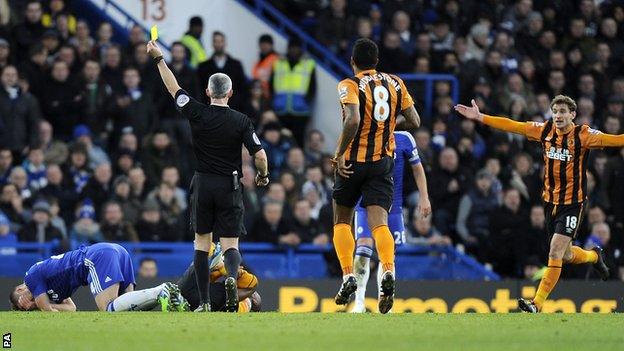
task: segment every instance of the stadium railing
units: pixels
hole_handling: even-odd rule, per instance
[[[328,277],[326,258],[333,250],[332,245],[320,246],[304,244],[297,247],[279,246],[268,243],[241,243],[240,247],[245,264],[262,279],[319,279]],[[451,246],[417,246],[410,245],[397,247],[396,256],[397,276],[402,280],[500,280],[499,276],[493,272],[486,269],[474,259],[459,252]],[[130,252],[136,269],[143,258],[152,258],[157,262],[159,275],[163,277],[180,277],[191,262],[193,247],[191,242],[134,243],[128,242],[120,242]],[[60,242],[39,243],[20,243],[0,247],[0,276],[13,277],[21,277],[31,265],[52,255]],[[71,248],[77,248],[80,244],[74,241]]]

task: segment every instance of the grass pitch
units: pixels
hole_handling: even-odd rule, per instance
[[[278,313],[236,314],[214,313],[207,314],[138,312],[132,313],[113,313],[79,312],[75,313],[1,312],[0,317],[0,333],[12,332],[12,350],[167,350],[226,350],[231,351],[254,350],[346,350],[350,351],[371,350],[569,350],[622,350],[624,343],[624,314],[391,314],[387,315],[371,314],[357,315],[341,313],[331,314],[282,314]]]

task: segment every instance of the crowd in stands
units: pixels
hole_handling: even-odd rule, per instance
[[[0,0],[0,245],[18,241],[44,242],[54,239],[90,243],[102,241],[191,241],[188,214],[188,190],[194,163],[189,125],[176,109],[145,50],[146,34],[140,26],[132,27],[125,43],[115,42],[112,24],[102,22],[95,28],[75,14],[67,0],[31,1]],[[579,105],[576,120],[609,133],[622,134],[624,118],[624,3],[604,0],[599,7],[591,0],[533,2],[529,0],[510,1],[338,0],[322,1],[272,1],[281,10],[336,55],[348,62],[352,44],[359,36],[374,39],[380,46],[379,70],[391,73],[448,73],[459,78],[462,102],[474,98],[483,112],[525,121],[550,119],[549,100],[560,92],[574,97]],[[435,82],[433,116],[423,115],[424,85],[417,81],[406,82],[423,117],[423,126],[413,133],[427,173],[434,216],[420,219],[415,208],[418,196],[412,176],[405,176],[405,213],[408,243],[426,245],[457,245],[505,277],[530,277],[548,257],[548,241],[541,195],[543,165],[540,145],[510,134],[498,133],[454,115],[450,81]],[[227,37],[221,32],[203,33],[210,43],[202,43],[203,23],[200,17],[191,18],[187,34],[172,46],[169,64],[180,83],[196,99],[207,101],[204,91],[209,75],[222,71],[232,78],[235,93],[229,104],[252,118],[270,162],[271,183],[265,190],[254,187],[254,171],[250,156],[244,151],[243,174],[246,236],[242,240],[296,246],[302,243],[331,244],[333,170],[323,131],[305,129],[311,117],[310,104],[316,94],[315,62],[304,52],[302,43],[292,38],[285,53],[275,52],[270,34],[250,39],[250,45],[258,44],[259,56],[251,77],[246,77],[241,63],[227,52]],[[576,239],[583,246],[601,245],[606,251],[608,264],[617,272],[624,264],[624,150],[593,151],[589,161],[587,214]],[[592,274],[585,269],[563,273],[583,278]]]

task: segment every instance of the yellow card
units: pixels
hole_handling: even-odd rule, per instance
[[[155,25],[151,27],[151,40],[154,41],[158,39],[158,30],[156,25]]]

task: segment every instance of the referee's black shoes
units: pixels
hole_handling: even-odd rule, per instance
[[[596,252],[598,257],[597,262],[593,264],[593,268],[597,271],[603,281],[606,281],[610,275],[608,266],[605,264],[604,259],[604,253],[602,248],[598,246],[595,246],[592,250]]]

